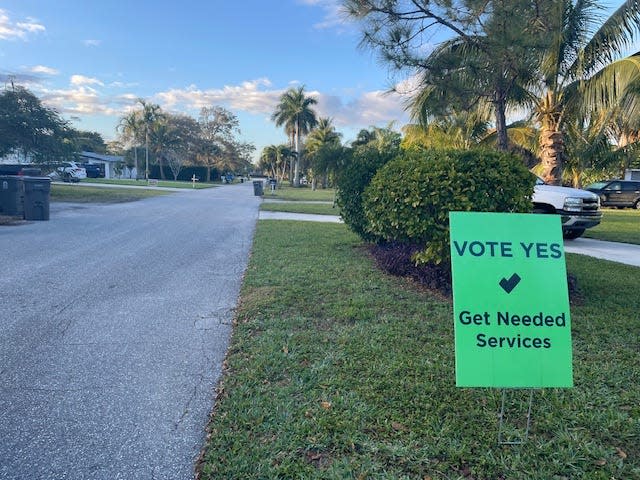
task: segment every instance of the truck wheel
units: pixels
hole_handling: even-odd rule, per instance
[[[640,210],[640,199],[639,199],[635,202],[634,207],[635,209]]]
[[[580,237],[585,231],[585,229],[574,229],[570,230],[563,230],[563,238],[569,240],[575,239]]]

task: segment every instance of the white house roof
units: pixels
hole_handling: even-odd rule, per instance
[[[115,163],[124,161],[124,156],[119,156],[107,155],[84,151],[80,153],[80,157],[88,159],[93,160],[104,162]]]

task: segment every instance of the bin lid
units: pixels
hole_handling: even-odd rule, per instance
[[[51,179],[50,177],[42,176],[23,176],[19,178],[21,178],[23,182],[30,183],[51,183]]]

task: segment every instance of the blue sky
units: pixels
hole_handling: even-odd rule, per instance
[[[187,113],[196,116],[202,106],[222,105],[238,115],[244,140],[253,142],[259,150],[266,145],[287,142],[283,131],[275,127],[270,117],[281,94],[289,87],[301,85],[318,100],[317,111],[321,116],[331,116],[346,141],[353,139],[360,128],[394,122],[398,128],[408,121],[399,96],[382,94],[397,81],[372,53],[358,49],[359,33],[356,26],[345,21],[338,12],[338,0],[211,0],[207,1],[93,0],[0,0],[0,79],[15,78],[16,83],[26,86],[80,129],[98,131],[108,140],[116,138],[115,128],[121,116],[134,107],[138,97],[158,103],[167,111]]]

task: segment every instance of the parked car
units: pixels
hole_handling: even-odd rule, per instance
[[[597,182],[586,187],[585,188],[599,196],[601,205],[604,206],[612,206],[620,208],[627,207],[635,208],[640,210],[640,180],[609,180],[607,181]]]
[[[537,213],[559,214],[561,217],[563,237],[567,239],[574,239],[579,237],[584,233],[586,228],[594,227],[601,222],[602,213],[599,207],[599,198],[594,193],[584,190],[559,186],[548,185],[538,178],[535,185],[532,200],[534,207],[532,212]]]
[[[78,165],[74,162],[66,162],[56,169],[56,172],[61,179],[65,182],[78,182],[82,179],[87,179],[87,174],[85,168]]]
[[[83,163],[79,166],[85,168],[87,178],[99,178],[104,176],[101,169],[100,165],[96,164],[88,163]]]

